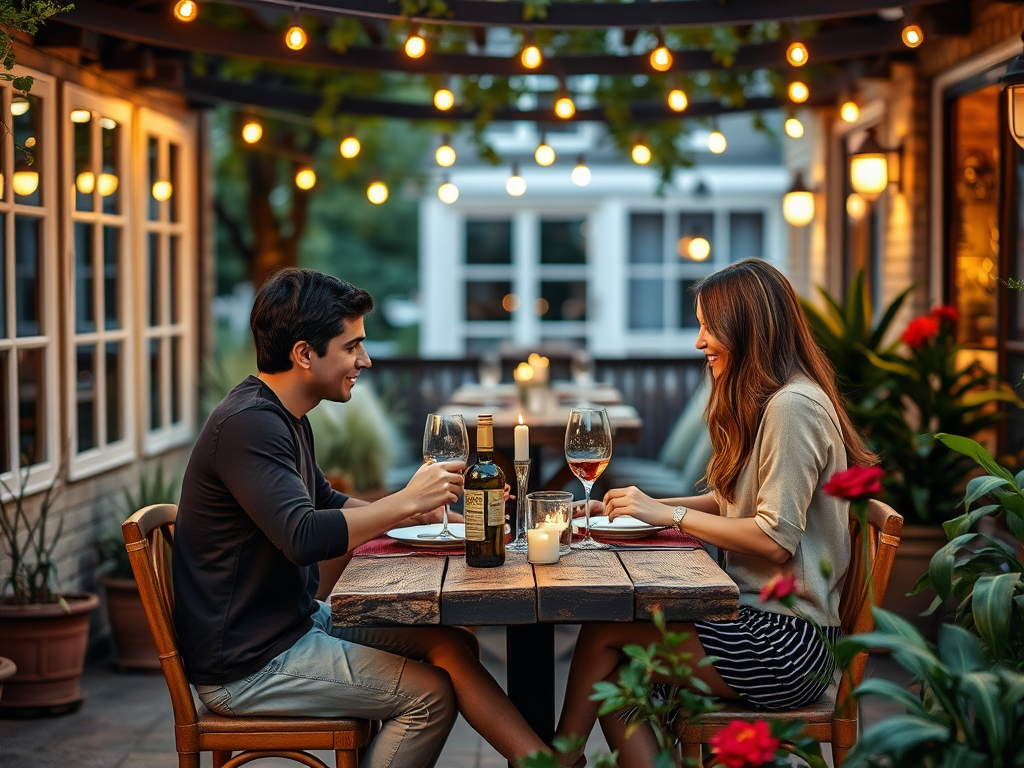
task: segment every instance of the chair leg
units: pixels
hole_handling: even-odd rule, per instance
[[[200,757],[199,753],[188,753],[178,752],[179,768],[200,768]]]
[[[337,768],[358,768],[360,760],[359,756],[356,750],[336,750],[336,764]]]
[[[839,747],[833,742],[832,747],[833,765],[837,768],[844,763],[850,748],[844,747]]]
[[[700,742],[694,743],[680,742],[681,753],[684,763],[699,767],[701,764],[701,746]]]
[[[212,753],[213,761],[213,768],[220,768],[232,758],[233,754],[231,751],[215,751]]]

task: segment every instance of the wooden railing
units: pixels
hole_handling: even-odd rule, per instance
[[[698,385],[705,365],[703,359],[634,358],[630,359],[596,359],[594,366],[596,380],[615,385],[622,392],[624,401],[636,408],[644,423],[640,444],[622,448],[622,454],[654,458],[674,425],[683,407]],[[478,358],[447,359],[376,358],[371,369],[364,374],[390,410],[398,415],[409,446],[417,447],[422,437],[423,416],[444,404],[459,385],[477,382]],[[569,359],[551,359],[551,377],[556,380],[569,378]],[[504,381],[512,381],[513,360],[504,361]]]

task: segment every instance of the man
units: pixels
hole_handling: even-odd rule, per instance
[[[374,306],[369,294],[338,279],[311,270],[287,269],[277,272],[257,294],[250,321],[260,374],[241,383],[214,409],[197,440],[184,477],[173,548],[174,618],[187,674],[207,708],[224,715],[356,716],[383,722],[365,757],[363,766],[433,766],[453,724],[457,703],[471,724],[509,760],[546,748],[479,662],[474,638],[462,630],[450,628],[367,629],[331,627],[330,607],[316,600],[320,561],[332,561],[330,579],[336,578],[350,550],[403,522],[457,500],[463,484],[461,463],[423,464],[403,490],[370,505],[332,490],[314,459],[312,432],[306,414],[323,399],[346,403],[361,371],[372,364],[363,345],[364,317]]]

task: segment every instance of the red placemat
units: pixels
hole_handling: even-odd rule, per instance
[[[703,548],[703,542],[691,534],[683,533],[674,528],[667,528],[647,537],[640,539],[616,539],[605,535],[595,536],[595,540],[611,545],[615,549],[627,550],[632,549],[692,549]],[[574,541],[583,537],[577,530],[572,537]]]
[[[353,553],[353,557],[375,557],[405,555],[442,555],[455,554],[460,555],[464,553],[464,545],[448,548],[436,547],[417,547],[402,544],[387,536],[380,536],[356,548]]]

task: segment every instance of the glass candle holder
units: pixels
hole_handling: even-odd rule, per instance
[[[569,554],[572,531],[571,525],[573,494],[567,491],[537,491],[527,495],[527,537],[531,530],[543,530],[558,540],[558,554]]]

